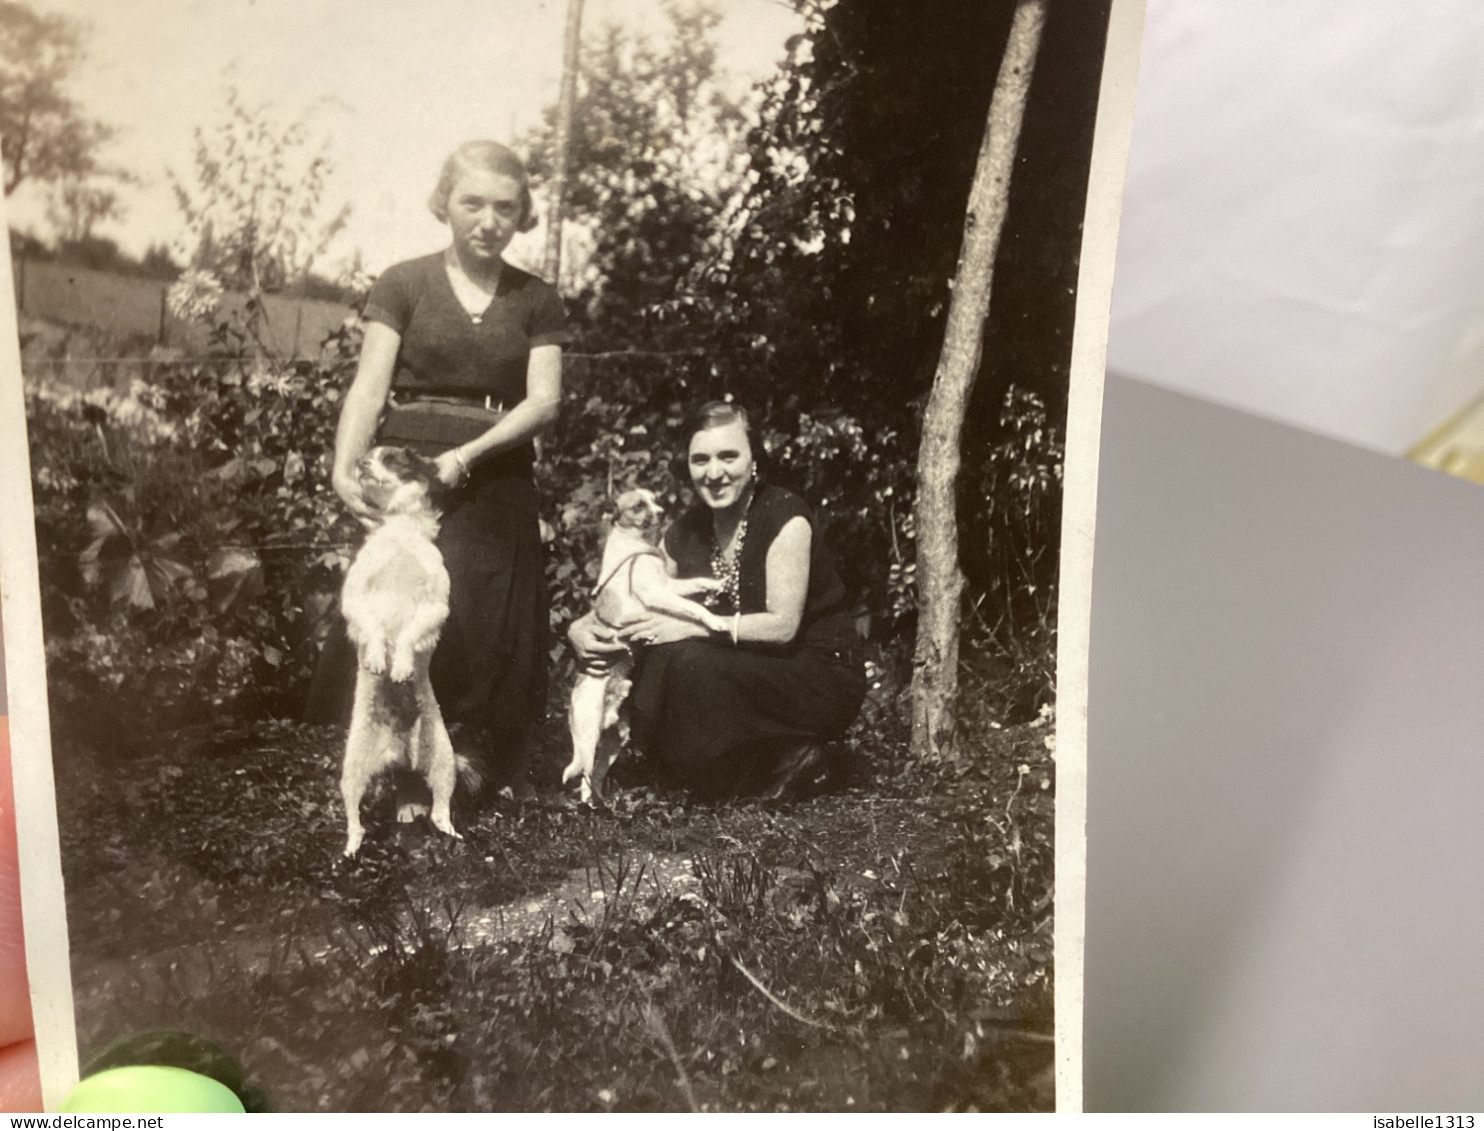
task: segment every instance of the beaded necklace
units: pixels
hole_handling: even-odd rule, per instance
[[[728,556],[716,541],[714,526],[712,530],[712,550],[710,560],[712,576],[722,582],[723,590],[711,596],[718,606],[716,611],[728,613],[740,612],[740,566],[746,535],[748,518],[752,501],[755,496],[755,490],[749,497],[732,541],[732,553]]]

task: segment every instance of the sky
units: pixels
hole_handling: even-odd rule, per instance
[[[152,242],[172,243],[183,229],[165,170],[190,171],[193,129],[217,120],[229,76],[248,105],[270,104],[276,119],[289,123],[309,113],[313,134],[327,138],[335,173],[326,200],[352,205],[350,224],[319,267],[323,270],[359,251],[369,271],[442,247],[446,233],[425,206],[443,158],[462,141],[477,137],[514,139],[539,120],[541,109],[557,99],[567,0],[28,0],[34,9],[82,18],[92,25],[89,54],[71,88],[88,113],[120,128],[105,157],[140,176],[142,184],[126,191],[126,219],[97,230],[137,256]],[[784,56],[784,42],[802,23],[785,0],[716,0],[724,18],[718,34],[722,65],[740,87],[772,72]],[[660,30],[659,0],[586,0],[584,29],[617,22],[635,29]],[[22,185],[7,203],[11,225],[46,235],[43,195]]]

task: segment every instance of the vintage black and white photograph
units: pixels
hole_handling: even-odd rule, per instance
[[[190,1034],[169,1044],[260,1111],[1048,1111],[1077,1091],[1078,1041],[1058,1043],[1057,978],[1081,972],[1057,947],[1057,776],[1081,771],[1081,746],[1058,750],[1058,624],[1069,398],[1093,144],[1112,0],[131,0],[0,0],[0,120],[32,502],[5,521],[34,524],[53,793],[61,861],[75,1047],[48,1070],[75,1079],[157,1029]]]

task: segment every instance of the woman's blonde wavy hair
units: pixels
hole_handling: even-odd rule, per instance
[[[437,184],[428,202],[429,209],[440,222],[448,223],[448,201],[456,181],[461,174],[472,169],[478,169],[515,180],[520,184],[521,216],[516,229],[521,232],[531,231],[536,225],[532,197],[529,187],[529,176],[524,163],[510,148],[497,142],[485,140],[473,140],[460,145],[444,162]]]

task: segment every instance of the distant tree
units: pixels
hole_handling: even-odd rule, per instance
[[[180,269],[172,256],[168,247],[160,243],[151,243],[140,261],[141,274],[151,278],[174,279],[179,275]]]
[[[124,209],[117,189],[135,179],[123,170],[104,164],[100,153],[115,135],[115,127],[87,116],[66,89],[74,71],[84,59],[88,24],[60,14],[41,15],[17,0],[0,0],[0,149],[4,166],[4,191],[7,196],[26,181],[51,186],[47,210],[60,241],[74,243],[91,238],[98,223],[121,218]]]
[[[137,179],[123,170],[99,170],[90,175],[73,172],[63,173],[50,188],[46,209],[46,215],[59,243],[77,243],[91,238],[99,224],[123,218],[125,210],[118,191],[122,185],[135,183]]]
[[[283,294],[293,297],[338,303],[350,304],[355,299],[355,291],[346,284],[311,271],[284,289]]]
[[[746,164],[745,115],[725,87],[718,67],[715,32],[722,16],[708,4],[685,5],[669,0],[662,6],[669,28],[659,39],[609,26],[586,38],[572,121],[566,189],[566,219],[584,253],[569,258],[563,282],[588,345],[594,348],[655,347],[662,344],[664,315],[686,276],[701,262],[714,258],[726,211],[741,189]],[[554,181],[558,110],[553,106],[543,124],[526,141],[534,177],[543,188]]]
[[[538,472],[544,497],[562,502],[545,517],[553,537],[550,580],[555,625],[587,608],[591,583],[581,563],[597,563],[597,530],[602,504],[616,486],[640,481],[674,504],[681,488],[668,457],[685,402],[707,387],[711,315],[695,302],[689,279],[722,252],[727,213],[741,193],[746,167],[746,115],[717,64],[716,30],[721,18],[714,4],[663,2],[664,28],[651,34],[608,25],[584,36],[569,137],[560,283],[578,340],[564,382],[567,395],[583,409],[566,416],[562,430],[549,436]],[[555,206],[560,106],[549,107],[542,124],[517,143],[528,155],[539,210],[549,225]]]
[[[212,274],[223,287],[252,295],[278,291],[304,277],[346,223],[350,212],[349,204],[328,212],[323,199],[332,169],[325,142],[311,139],[306,118],[287,123],[275,119],[269,107],[244,105],[236,89],[227,88],[222,116],[212,129],[194,131],[195,146],[190,177],[170,173],[170,181],[187,228],[182,254],[193,269]]]
[[[71,75],[85,54],[86,24],[62,15],[41,15],[17,0],[0,0],[0,146],[4,162],[4,190],[7,196],[28,179],[45,182],[90,169],[95,151],[114,135],[112,127],[87,117],[65,89]]]
[[[133,275],[137,273],[137,264],[124,253],[114,240],[96,236],[87,236],[79,239],[57,241],[55,260],[64,264],[117,274]]]
[[[13,260],[26,259],[40,261],[49,261],[54,253],[45,243],[30,233],[11,228],[9,233],[11,256]]]

